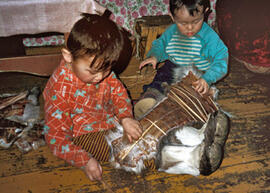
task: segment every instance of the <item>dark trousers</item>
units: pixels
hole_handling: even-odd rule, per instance
[[[152,82],[152,83],[143,86],[143,90],[144,92],[149,88],[154,88],[158,90],[162,93],[164,94],[164,89],[163,89],[161,84],[164,82],[168,83],[169,86],[173,81],[173,72],[175,67],[176,69],[177,65],[168,60],[167,60],[163,66],[157,70],[157,72]]]

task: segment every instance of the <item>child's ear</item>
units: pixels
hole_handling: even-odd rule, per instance
[[[71,51],[69,51],[65,48],[62,48],[61,51],[64,59],[67,63],[71,63],[73,59],[72,56],[73,55],[69,52]]]

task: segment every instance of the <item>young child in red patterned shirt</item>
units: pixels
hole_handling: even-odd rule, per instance
[[[82,18],[76,22],[72,29],[67,41],[67,47],[62,49],[63,60],[50,78],[43,93],[45,101],[45,122],[44,133],[46,141],[53,153],[55,155],[71,164],[83,169],[90,180],[102,180],[102,168],[98,161],[108,161],[109,153],[109,148],[104,137],[104,133],[108,130],[114,128],[116,121],[122,125],[126,135],[130,142],[139,138],[142,134],[142,130],[138,121],[133,118],[132,106],[126,90],[122,83],[117,78],[113,71],[111,70],[116,62],[123,47],[123,34],[116,24],[106,17],[92,14],[82,14]]]

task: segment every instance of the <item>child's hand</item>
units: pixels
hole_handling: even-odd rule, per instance
[[[151,57],[146,59],[140,63],[139,69],[140,69],[146,65],[148,64],[152,64],[153,65],[153,69],[156,69],[157,61],[157,59],[153,56]]]
[[[140,123],[136,120],[131,118],[125,118],[121,121],[124,131],[125,131],[127,136],[130,143],[134,140],[133,139],[137,140],[142,134],[142,131]]]
[[[85,172],[87,176],[88,176],[91,181],[98,180],[102,180],[102,168],[96,159],[92,158],[88,161],[88,162],[86,166],[85,167]]]
[[[200,78],[200,79],[194,82],[193,81],[193,86],[194,86],[196,91],[203,95],[207,93],[208,93],[209,89],[209,85],[208,84],[204,79]]]

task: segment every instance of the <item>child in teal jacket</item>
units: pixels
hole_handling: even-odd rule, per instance
[[[157,73],[152,83],[143,87],[145,92],[150,88],[156,89],[163,94],[162,82],[172,83],[173,75],[175,75],[174,69],[185,66],[194,66],[203,73],[199,80],[193,83],[195,89],[202,94],[206,94],[209,90],[209,86],[215,83],[226,75],[228,70],[228,50],[215,31],[204,22],[205,15],[209,12],[210,6],[209,0],[170,0],[170,12],[171,17],[174,22],[160,37],[152,43],[152,47],[148,53],[146,58],[139,66],[140,69],[147,64],[152,64],[154,69],[158,63],[165,61],[165,63],[162,67],[158,69]]]

